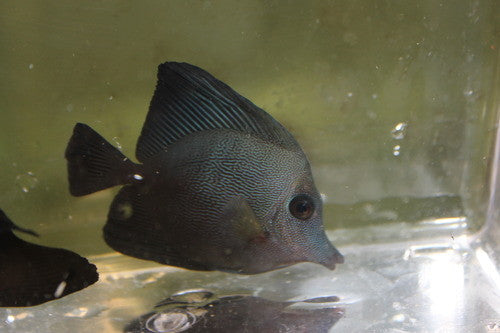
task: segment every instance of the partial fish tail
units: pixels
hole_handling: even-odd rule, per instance
[[[65,152],[65,158],[67,159],[68,175],[70,193],[74,196],[82,196],[115,186],[131,183],[133,179],[133,175],[139,171],[140,166],[131,161],[89,126],[81,123],[77,123],[74,128],[72,137],[71,137]]]
[[[11,221],[13,220],[10,220],[2,209],[0,209],[0,232],[2,232],[14,230],[22,232],[39,238],[39,234],[38,234],[32,230],[23,228],[18,226]]]

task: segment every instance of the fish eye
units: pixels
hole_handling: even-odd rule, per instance
[[[307,195],[303,194],[299,194],[292,199],[289,204],[289,210],[292,215],[298,219],[305,220],[311,217],[314,212],[314,206],[313,199]]]

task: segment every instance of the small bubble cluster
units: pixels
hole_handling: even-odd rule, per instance
[[[405,132],[407,127],[407,123],[405,122],[399,122],[391,131],[392,137],[397,140],[403,140],[406,134]]]
[[[116,146],[119,150],[122,150],[122,147],[119,141],[118,142],[119,138],[115,136],[115,137],[112,138],[112,139]]]
[[[16,176],[16,182],[21,189],[22,192],[27,193],[38,185],[38,180],[34,173],[32,171],[28,171],[27,173],[20,174]]]
[[[395,125],[391,131],[391,135],[393,139],[398,140],[402,140],[404,139],[406,135],[406,131],[408,124],[407,122],[400,122]],[[394,144],[392,151],[392,155],[396,157],[400,156],[401,152],[401,146],[400,144],[396,144],[395,146]]]

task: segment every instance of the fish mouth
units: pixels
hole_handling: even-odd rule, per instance
[[[344,256],[337,250],[334,247],[333,251],[334,250],[332,254],[326,258],[316,261],[318,263],[331,270],[334,270],[337,264],[343,264],[345,260],[344,261]]]

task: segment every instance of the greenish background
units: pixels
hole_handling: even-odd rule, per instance
[[[110,251],[100,237],[108,207],[117,189],[75,199],[68,194],[64,150],[76,122],[87,123],[131,157],[154,89],[157,64],[168,60],[189,62],[204,68],[268,111],[295,135],[310,158],[318,187],[326,197],[325,224],[328,229],[359,227],[395,221],[416,222],[426,218],[468,215],[472,229],[479,229],[487,197],[492,136],[498,122],[496,109],[498,105],[499,1],[188,1],[30,1],[0,1],[0,205],[17,224],[35,229],[44,236],[36,242],[69,248],[85,254],[95,254]],[[403,133],[392,132],[400,122],[405,128]]]

